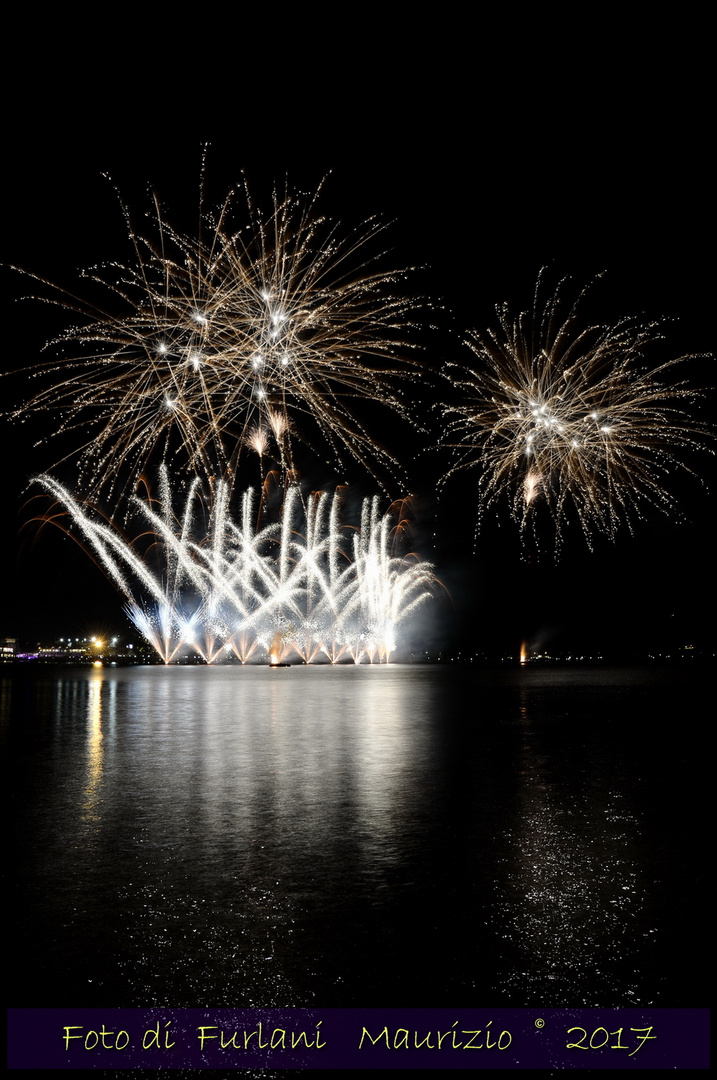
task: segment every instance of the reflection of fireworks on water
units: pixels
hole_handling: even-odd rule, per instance
[[[385,226],[373,218],[345,237],[316,210],[318,196],[274,195],[271,212],[261,215],[246,191],[248,225],[236,230],[231,227],[232,194],[216,216],[204,215],[205,238],[191,238],[169,227],[157,205],[155,242],[138,235],[125,214],[136,258],[132,266],[108,265],[85,275],[111,296],[108,310],[61,292],[58,303],[80,319],[54,343],[64,355],[31,371],[47,385],[13,414],[21,420],[36,412],[58,414],[57,432],[79,431],[83,442],[79,457],[83,478],[94,494],[130,487],[151,459],[187,467],[203,478],[233,472],[251,431],[274,435],[276,461],[291,466],[289,434],[303,441],[325,440],[339,460],[347,450],[368,468],[388,456],[369,435],[352,407],[356,399],[371,400],[403,415],[405,411],[395,381],[413,369],[396,356],[405,349],[413,302],[393,294],[401,273],[383,271],[369,250]]]
[[[690,357],[675,358],[650,369],[644,366],[643,352],[662,338],[660,326],[624,319],[613,326],[595,325],[580,329],[577,322],[578,299],[566,313],[559,286],[545,305],[539,277],[532,310],[512,317],[506,304],[498,308],[500,331],[473,332],[468,343],[480,361],[480,368],[459,369],[453,380],[464,400],[446,409],[451,417],[445,441],[458,448],[460,456],[451,471],[476,466],[479,470],[481,512],[507,494],[515,518],[525,529],[540,503],[548,504],[559,536],[569,505],[576,509],[588,544],[596,531],[612,535],[623,520],[629,525],[645,503],[670,512],[675,506],[663,482],[672,468],[685,467],[676,454],[702,446],[707,427],[691,418],[685,408],[700,395],[683,382],[671,382],[672,369]]]
[[[387,514],[380,513],[378,498],[364,500],[360,526],[349,538],[340,521],[341,496],[318,493],[309,499],[304,512],[297,487],[288,489],[279,522],[257,529],[253,492],[243,494],[240,517],[235,522],[229,511],[230,489],[223,481],[216,484],[209,522],[202,543],[194,540],[194,511],[199,485],[193,484],[181,519],[174,516],[167,472],[162,469],[158,509],[150,500],[136,500],[143,522],[143,535],[149,528],[154,544],[144,556],[109,522],[71,496],[59,483],[46,476],[38,481],[59,502],[97,561],[127,600],[127,609],[135,626],[168,663],[187,645],[209,663],[235,654],[241,661],[270,656],[275,661],[298,655],[306,664],[320,659],[387,662],[395,648],[398,628],[430,597],[434,581],[431,565],[415,556],[396,554],[407,527],[406,504],[395,504]],[[54,512],[47,519],[60,522]]]

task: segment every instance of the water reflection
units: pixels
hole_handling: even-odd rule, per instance
[[[98,822],[97,801],[98,789],[102,776],[103,755],[102,750],[102,695],[103,681],[99,675],[94,674],[87,686],[87,781],[84,794],[83,817],[85,821]]]
[[[639,859],[640,818],[631,804],[630,791],[613,776],[603,749],[592,744],[590,731],[571,725],[569,716],[560,718],[557,736],[564,746],[556,754],[556,726],[540,716],[536,695],[523,688],[520,693],[517,803],[510,827],[503,831],[504,849],[497,901],[498,918],[517,955],[516,967],[502,975],[505,986],[549,1005],[566,1003],[593,1006],[606,1003],[595,999],[594,983],[611,987],[615,1002],[636,1000],[639,978],[639,942],[634,939],[646,898]]]
[[[322,962],[324,920],[342,921],[347,904],[354,909],[390,887],[391,874],[412,846],[414,792],[425,786],[427,727],[406,683],[386,668],[345,671],[217,669],[169,670],[159,668],[79,673],[60,677],[56,684],[51,775],[47,777],[46,800],[52,818],[53,848],[73,851],[70,873],[50,861],[41,867],[44,879],[57,877],[53,913],[43,909],[39,918],[61,918],[72,950],[81,950],[87,985],[127,986],[133,1000],[162,1003],[171,980],[173,1002],[194,1003],[207,982],[214,986],[214,1002],[258,1004],[298,1004],[306,999],[306,980]],[[105,940],[95,956],[80,941],[81,936]],[[90,832],[79,837],[75,824],[79,819]],[[112,923],[109,947],[102,926]],[[298,954],[294,937],[301,935],[305,944]]]
[[[654,998],[656,982],[643,974],[649,949],[658,960],[671,952],[655,860],[667,858],[663,835],[657,848],[645,823],[656,816],[643,776],[661,777],[662,759],[646,759],[639,718],[646,686],[627,687],[622,675],[600,686],[586,677],[550,678],[532,671],[479,677],[461,668],[352,667],[342,668],[149,668],[60,671],[28,683],[21,694],[0,694],[12,760],[16,830],[12,843],[15,979],[26,1001],[35,998],[34,971],[41,971],[44,1001],[118,1005],[344,1005],[385,1003],[424,1006],[461,1002],[525,1004],[646,1004]],[[654,717],[673,714],[675,698],[649,686]]]

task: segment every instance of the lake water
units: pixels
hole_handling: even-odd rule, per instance
[[[700,737],[711,676],[694,668],[660,670],[553,668],[474,669],[466,666],[45,668],[1,678],[0,708],[11,815],[5,891],[10,903],[10,1004],[26,1006],[517,1006],[704,1005],[703,939],[707,929],[707,750]]]

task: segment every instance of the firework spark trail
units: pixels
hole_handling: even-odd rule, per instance
[[[399,557],[391,554],[393,543],[390,535],[392,514],[380,514],[378,497],[364,501],[360,533],[354,537],[354,564],[357,568],[358,586],[357,592],[371,650],[377,651],[380,658],[389,655],[395,647],[394,629],[400,622],[413,614],[417,608],[427,600],[430,594],[426,589],[415,590],[414,575],[420,582],[425,567],[415,555]],[[398,533],[404,523],[399,520]]]
[[[232,191],[217,215],[203,214],[205,236],[189,237],[169,227],[155,201],[156,242],[139,236],[122,206],[135,256],[134,265],[107,264],[84,275],[109,294],[111,304],[100,307],[59,290],[57,303],[80,321],[48,345],[60,348],[63,355],[29,370],[47,384],[11,415],[22,421],[35,413],[59,415],[56,433],[81,432],[83,443],[77,454],[84,486],[93,496],[130,491],[144,468],[159,460],[189,469],[204,478],[235,473],[242,447],[251,445],[262,457],[274,436],[274,458],[286,469],[292,467],[291,439],[328,445],[339,461],[349,453],[370,470],[393,461],[368,432],[354,409],[355,400],[370,400],[406,418],[400,382],[418,369],[405,358],[417,302],[393,293],[408,271],[381,271],[382,252],[371,254],[386,225],[373,218],[345,236],[316,210],[318,197],[274,193],[272,208],[265,216],[256,209],[245,186],[248,225],[230,229],[237,194]]]
[[[457,460],[448,474],[473,466],[479,470],[479,506],[481,515],[504,496],[510,500],[512,515],[525,531],[540,503],[547,504],[555,523],[558,543],[570,506],[574,507],[589,545],[598,531],[613,537],[621,522],[631,526],[647,504],[672,513],[677,508],[663,481],[673,468],[689,469],[677,455],[684,450],[703,449],[710,429],[686,411],[702,395],[683,381],[673,381],[673,368],[694,357],[682,356],[649,368],[643,354],[663,337],[661,324],[625,319],[612,326],[592,325],[579,329],[577,310],[586,290],[566,312],[560,284],[545,304],[542,274],[537,281],[533,309],[513,317],[507,305],[498,306],[499,329],[472,333],[467,343],[479,359],[480,367],[462,368],[452,364],[451,378],[464,400],[445,407],[449,420],[444,441],[457,449]]]
[[[334,662],[348,653],[357,663],[364,657],[387,661],[396,647],[397,634],[419,605],[431,597],[435,582],[431,565],[414,557],[398,557],[391,535],[392,510],[382,516],[377,498],[365,500],[360,528],[353,538],[352,559],[340,523],[340,496],[321,493],[309,500],[301,533],[302,500],[296,487],[287,491],[280,521],[255,532],[252,491],[242,496],[240,523],[234,523],[229,512],[230,488],[223,481],[216,484],[206,537],[200,544],[192,541],[197,484],[192,485],[182,516],[175,520],[166,469],[161,469],[159,510],[147,499],[134,500],[153,542],[144,558],[113,524],[101,521],[91,507],[81,503],[53,478],[44,475],[37,480],[64,509],[111,580],[127,600],[127,610],[135,626],[168,664],[187,644],[209,663],[232,650],[241,660],[273,651],[272,642],[280,641],[281,656],[296,654],[309,663],[322,653]],[[54,510],[46,519],[58,522]],[[159,570],[149,568],[159,558]]]

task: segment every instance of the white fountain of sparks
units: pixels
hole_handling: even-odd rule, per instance
[[[209,663],[235,655],[240,661],[301,659],[305,663],[340,660],[389,662],[400,628],[431,595],[435,580],[431,564],[413,555],[397,555],[394,538],[405,530],[405,519],[396,524],[393,512],[381,513],[378,497],[364,500],[360,527],[349,540],[340,518],[341,500],[339,494],[317,493],[304,506],[298,487],[288,488],[279,522],[258,529],[254,491],[243,493],[238,521],[230,516],[230,488],[225,482],[217,482],[205,538],[197,542],[194,511],[199,481],[192,483],[181,519],[174,515],[167,471],[161,469],[158,508],[136,497],[136,504],[156,543],[144,556],[116,528],[73,497],[63,486],[47,475],[37,480],[61,505],[114,584],[127,600],[127,611],[136,628],[168,664],[190,649]]]

